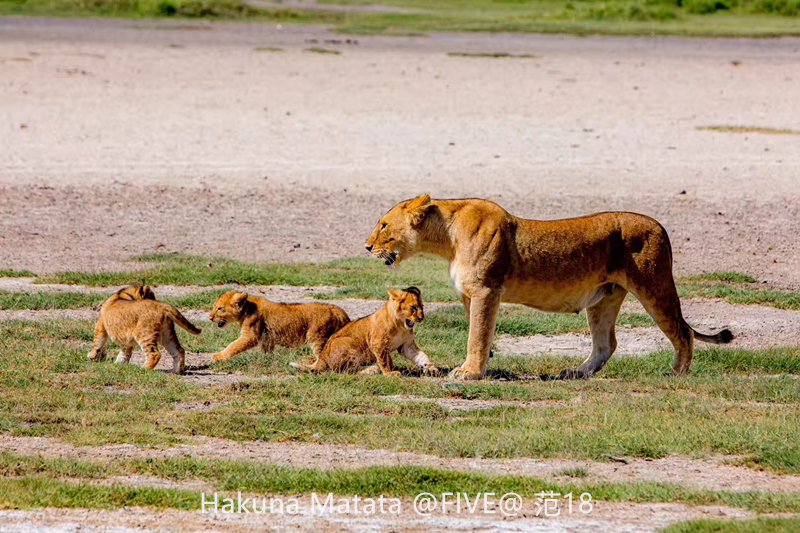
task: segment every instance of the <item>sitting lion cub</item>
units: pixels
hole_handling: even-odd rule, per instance
[[[134,286],[121,289],[104,302],[100,311],[100,316],[95,328],[93,350],[87,355],[90,360],[100,361],[105,358],[105,347],[109,336],[122,348],[116,360],[117,364],[130,362],[133,349],[137,342],[147,357],[144,367],[150,369],[154,368],[162,357],[158,347],[159,343],[173,356],[173,372],[180,374],[185,370],[185,352],[180,344],[174,328],[175,323],[194,335],[199,335],[202,331],[193,325],[174,307],[166,303],[157,301],[153,292],[149,286]]]
[[[424,315],[420,291],[415,287],[410,287],[404,290],[389,290],[390,299],[388,303],[371,315],[352,322],[333,335],[317,358],[314,364],[290,363],[294,368],[305,371],[321,372],[329,369],[335,372],[368,374],[380,372],[386,375],[401,375],[393,369],[392,352],[396,350],[408,359],[422,368],[425,374],[438,375],[438,370],[430,361],[427,355],[418,348],[414,340],[413,329],[415,324],[423,321]]]
[[[260,297],[250,296],[245,292],[228,291],[218,298],[210,315],[210,320],[221,328],[230,322],[238,322],[241,328],[239,338],[228,346],[224,350],[213,355],[213,360],[225,360],[259,345],[264,352],[271,352],[275,346],[292,347],[299,347],[307,344],[311,346],[315,355],[319,353],[332,334],[351,321],[345,311],[335,305],[318,303],[304,304],[275,303]]]

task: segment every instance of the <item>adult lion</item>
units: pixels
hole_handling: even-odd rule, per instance
[[[551,221],[528,220],[515,217],[493,202],[479,199],[431,200],[428,194],[397,204],[381,218],[364,245],[368,250],[391,266],[418,253],[433,253],[448,261],[451,280],[462,298],[470,324],[467,360],[450,375],[460,379],[480,379],[485,375],[500,302],[521,304],[547,312],[576,313],[586,308],[593,344],[592,354],[576,369],[564,369],[559,378],[585,378],[600,370],[616,349],[615,322],[628,291],[636,297],[673,344],[676,352],[673,369],[676,374],[687,374],[692,359],[693,339],[716,344],[731,342],[733,335],[726,329],[714,335],[704,335],[693,330],[684,320],[672,272],[672,252],[666,230],[651,217],[627,212],[606,212],[583,217]]]

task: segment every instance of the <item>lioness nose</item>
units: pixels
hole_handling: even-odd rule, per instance
[[[373,245],[371,245],[365,244],[366,249],[371,252],[373,248]]]

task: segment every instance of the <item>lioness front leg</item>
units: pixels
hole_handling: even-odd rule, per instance
[[[455,368],[450,374],[451,379],[474,380],[483,378],[486,371],[500,303],[500,297],[499,290],[486,289],[480,293],[472,296],[470,306],[469,335],[467,360],[460,366]]]
[[[225,360],[235,356],[252,348],[258,344],[258,338],[254,336],[241,336],[229,345],[221,352],[215,353],[212,357],[213,360]]]
[[[427,354],[420,350],[412,338],[411,341],[401,346],[398,351],[405,357],[412,362],[421,367],[424,375],[439,375],[439,371],[437,367],[432,364]]]

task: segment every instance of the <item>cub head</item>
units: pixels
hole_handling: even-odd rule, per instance
[[[248,299],[248,294],[244,292],[228,291],[220,296],[216,301],[211,312],[209,319],[221,328],[225,326],[228,322],[234,322],[239,321],[241,317]]]
[[[421,196],[399,203],[381,217],[378,223],[365,243],[366,249],[377,257],[383,260],[387,266],[392,266],[414,255],[417,251],[417,242],[422,225],[429,209],[432,205],[430,196],[426,194]]]
[[[391,299],[389,304],[394,306],[395,312],[398,320],[402,320],[404,327],[408,330],[412,330],[417,323],[421,323],[424,319],[423,304],[420,291],[417,287],[410,287],[404,290],[388,290]]]
[[[135,285],[135,286],[126,287],[121,289],[116,292],[117,299],[130,301],[143,300],[157,300],[154,293],[150,286]]]

